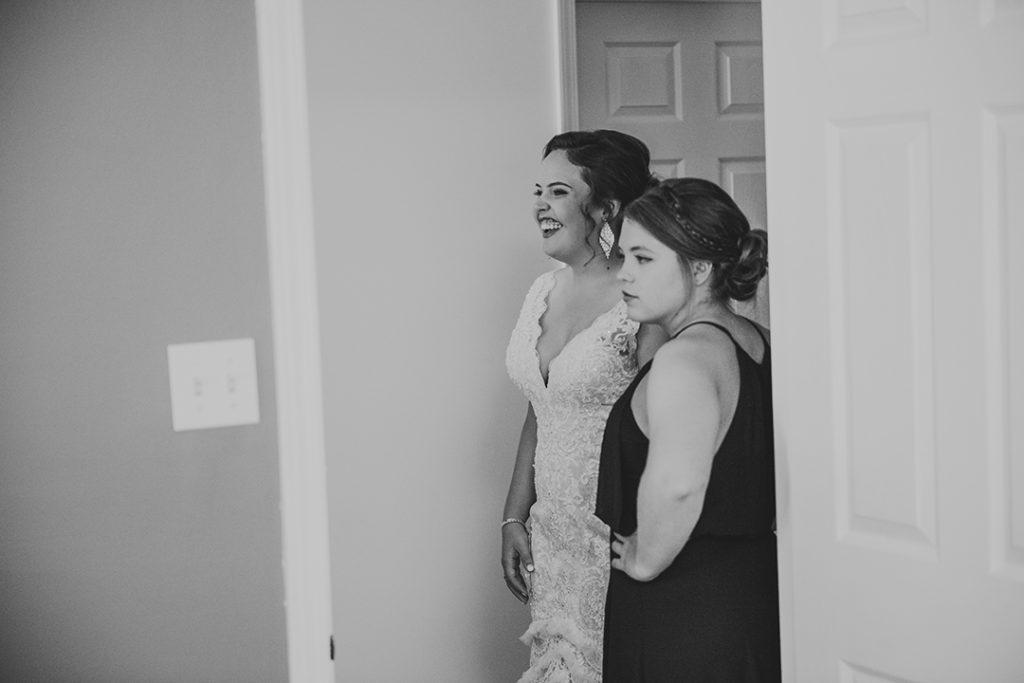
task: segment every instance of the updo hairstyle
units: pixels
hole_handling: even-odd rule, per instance
[[[543,159],[556,150],[564,150],[568,161],[581,169],[582,178],[591,189],[591,206],[601,206],[612,200],[617,200],[622,208],[640,196],[647,189],[656,183],[649,170],[650,154],[648,147],[640,140],[627,134],[612,130],[568,131],[555,136],[544,146]],[[609,218],[608,222],[617,240],[621,229],[623,214],[621,210],[618,214]],[[596,227],[588,213],[584,210],[590,229]]]
[[[665,179],[626,208],[625,217],[637,223],[658,240],[675,251],[684,265],[694,261],[709,261],[713,267],[710,284],[711,296],[721,301],[731,298],[738,301],[746,301],[755,295],[758,284],[767,271],[767,233],[762,230],[752,230],[745,216],[728,193],[714,183],[699,178]]]

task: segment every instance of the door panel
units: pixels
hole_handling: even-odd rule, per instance
[[[1024,280],[1011,266],[1024,252],[1024,97],[1024,4],[1018,1],[908,0],[796,0],[764,6],[768,216],[771,223],[773,348],[779,487],[779,530],[785,679],[794,681],[1007,682],[1024,678],[1024,428],[1024,365],[1014,350],[1024,348]]]

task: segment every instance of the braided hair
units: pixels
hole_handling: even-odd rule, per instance
[[[744,301],[753,297],[767,269],[767,234],[762,229],[752,230],[747,219],[731,197],[716,184],[699,178],[664,179],[625,209],[625,217],[637,223],[658,240],[675,251],[684,265],[693,261],[708,261],[713,267],[710,288],[712,297],[720,301],[729,299]]]

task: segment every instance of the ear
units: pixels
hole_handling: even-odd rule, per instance
[[[713,270],[713,266],[711,262],[702,260],[692,262],[692,271],[695,284],[699,286],[706,284],[710,279]]]
[[[619,213],[622,207],[621,201],[612,199],[606,202],[607,211],[604,217],[607,220],[616,217]]]

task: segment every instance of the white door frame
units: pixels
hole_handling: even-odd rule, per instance
[[[773,398],[773,406],[776,428],[776,473],[780,622],[781,652],[783,679],[788,681],[793,670],[794,646],[793,616],[792,545],[791,531],[786,515],[789,507],[786,501],[788,486],[784,466],[786,459],[779,457],[785,448],[782,437],[786,431],[778,427],[790,413],[786,394],[776,389]],[[564,131],[577,129],[579,125],[577,59],[576,0],[558,0],[558,20],[561,123]],[[771,182],[767,187],[769,207],[771,204]],[[735,0],[742,2],[758,2],[761,0]],[[769,291],[769,311],[771,295]]]
[[[260,82],[264,178],[272,316],[281,501],[284,586],[289,680],[295,683],[331,683],[335,677],[329,650],[332,626],[326,479],[313,216],[302,7],[301,0],[255,0]]]
[[[577,37],[575,0],[558,0],[557,15],[559,64],[559,101],[561,109],[560,116],[562,132],[578,129],[579,123],[577,49]]]

